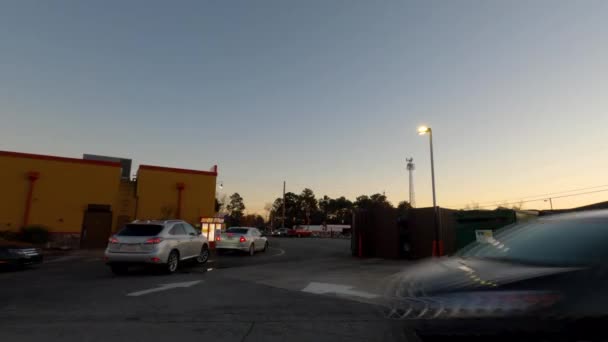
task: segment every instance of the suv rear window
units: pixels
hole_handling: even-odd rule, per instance
[[[163,227],[162,225],[144,224],[128,224],[116,235],[123,236],[153,236],[158,235],[162,231]]]

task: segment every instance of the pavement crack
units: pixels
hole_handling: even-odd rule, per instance
[[[241,340],[241,342],[244,342],[250,334],[252,331],[254,327],[255,323],[256,322],[251,322],[251,323],[247,331]]]

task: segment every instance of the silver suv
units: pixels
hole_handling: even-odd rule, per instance
[[[209,255],[209,245],[207,239],[198,232],[188,223],[182,220],[165,220],[163,221],[135,221],[128,224],[121,230],[110,238],[105,254],[105,260],[115,274],[123,274],[127,272],[130,265],[139,264],[155,264],[161,266],[168,274],[176,271],[181,261],[193,259],[200,264],[207,262]]]

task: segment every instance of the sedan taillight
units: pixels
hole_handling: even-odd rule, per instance
[[[156,238],[151,238],[145,241],[145,244],[158,244],[162,242],[163,240],[163,239],[159,237],[154,237]]]
[[[119,243],[119,240],[115,237],[113,236],[109,238],[108,242],[111,244],[115,244]]]
[[[217,241],[221,241],[221,237],[219,236],[218,236],[214,239]]]

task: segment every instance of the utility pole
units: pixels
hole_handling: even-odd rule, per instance
[[[286,209],[285,197],[286,183],[284,180],[283,187],[283,201],[282,218],[282,227],[280,228],[285,228],[285,207]]]
[[[407,168],[409,175],[409,202],[412,208],[416,207],[415,206],[415,198],[414,187],[413,172],[415,169],[415,165],[413,162],[413,158],[406,158],[407,164]]]
[[[547,202],[547,200],[550,204],[551,211],[553,211],[553,209],[552,198],[549,198],[544,201]]]

